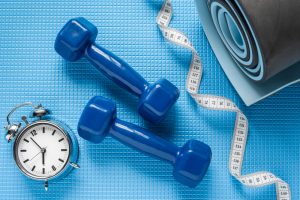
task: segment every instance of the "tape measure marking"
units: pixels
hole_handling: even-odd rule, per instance
[[[233,176],[244,185],[251,187],[260,187],[268,185],[275,184],[276,186],[277,200],[291,200],[291,194],[289,185],[285,182],[271,173],[263,171],[245,175],[241,174],[248,133],[248,119],[241,111],[231,100],[224,97],[204,94],[199,94],[198,92],[202,76],[202,64],[198,54],[186,35],[179,31],[168,26],[171,20],[173,12],[171,2],[170,0],[165,0],[157,17],[156,22],[161,31],[166,39],[175,44],[191,50],[192,54],[192,57],[186,83],[186,89],[194,100],[202,107],[213,110],[223,110],[232,112],[236,112],[236,117],[230,152],[229,163],[229,170],[232,176]]]

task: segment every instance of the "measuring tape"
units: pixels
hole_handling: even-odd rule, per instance
[[[268,185],[275,184],[276,186],[277,200],[291,200],[291,194],[289,185],[285,182],[271,173],[263,171],[245,175],[241,174],[248,132],[248,122],[247,118],[235,104],[230,100],[224,97],[196,93],[199,89],[202,76],[202,64],[198,54],[186,35],[179,31],[168,26],[172,17],[172,6],[170,0],[165,0],[163,5],[157,17],[156,23],[167,40],[175,44],[191,50],[192,56],[186,84],[186,89],[194,100],[202,107],[213,110],[222,110],[236,112],[236,118],[231,146],[229,162],[229,169],[232,176],[233,176],[244,185],[252,187],[260,187]]]

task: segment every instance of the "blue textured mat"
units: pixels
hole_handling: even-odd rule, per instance
[[[1,126],[4,125],[6,113],[15,105],[27,101],[40,102],[51,108],[56,118],[65,121],[75,130],[81,110],[89,98],[95,95],[101,95],[117,100],[118,116],[123,119],[149,128],[179,145],[192,138],[199,139],[211,145],[213,152],[213,158],[209,172],[200,185],[194,190],[181,185],[173,180],[171,166],[155,159],[143,155],[109,138],[99,145],[94,145],[79,139],[81,149],[79,162],[81,169],[73,172],[67,177],[59,182],[50,184],[50,190],[45,192],[41,184],[28,179],[19,173],[13,161],[11,148],[1,138],[0,143],[0,199],[139,199],[254,199],[275,199],[275,186],[270,186],[258,189],[251,189],[244,187],[229,175],[227,166],[235,114],[231,113],[205,110],[197,106],[185,91],[185,80],[191,55],[188,51],[170,44],[163,39],[154,22],[163,0],[115,0],[107,1],[103,0],[95,2],[72,0],[33,1],[27,2],[11,0],[0,2],[0,94]],[[245,111],[250,123],[250,134],[244,162],[244,173],[266,170],[272,172],[290,184],[294,199],[299,199],[300,114],[300,84],[290,87],[256,105],[249,108],[244,107],[241,101],[226,78],[209,46],[198,18],[194,4],[189,0],[173,0],[175,16],[171,26],[186,32],[201,56],[205,67],[201,91],[207,93],[226,96],[232,99]],[[126,60],[148,80],[152,82],[161,77],[166,77],[181,89],[181,96],[175,107],[164,122],[157,126],[144,122],[135,110],[137,100],[99,74],[85,59],[73,64],[64,62],[55,52],[53,47],[56,34],[62,26],[70,17],[84,16],[96,24],[99,30],[97,42]]]

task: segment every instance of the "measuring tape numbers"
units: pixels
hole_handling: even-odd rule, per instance
[[[277,200],[291,200],[291,192],[288,184],[273,174],[269,172],[262,171],[244,175],[241,174],[244,155],[247,141],[248,131],[248,119],[236,105],[231,100],[224,97],[198,93],[203,72],[201,60],[198,54],[185,34],[173,28],[169,27],[173,12],[171,2],[170,0],[165,0],[157,17],[156,22],[164,37],[170,42],[188,49],[192,51],[192,59],[190,65],[186,83],[186,89],[193,99],[202,107],[213,110],[221,110],[233,112],[236,112],[236,117],[231,146],[229,161],[229,170],[232,176],[233,176],[244,185],[251,187],[260,187],[268,185],[275,184],[276,186]]]

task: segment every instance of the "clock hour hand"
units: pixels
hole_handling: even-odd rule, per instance
[[[38,146],[41,151],[42,151],[43,148],[31,137],[29,138]]]
[[[42,154],[42,164],[45,165],[45,158],[46,148],[42,148],[41,152]]]

